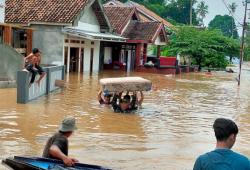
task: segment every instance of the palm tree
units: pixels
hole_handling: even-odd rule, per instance
[[[232,16],[232,38],[234,35],[234,18],[233,17],[236,11],[237,5],[234,1],[232,4],[229,4],[230,13]]]
[[[206,5],[205,1],[201,1],[197,6],[197,7],[196,11],[199,16],[201,21],[201,25],[204,26],[204,19],[206,16],[208,12],[208,5]]]

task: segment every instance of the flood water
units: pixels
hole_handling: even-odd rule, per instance
[[[153,84],[153,90],[145,93],[145,98],[142,109],[133,114],[123,114],[115,113],[108,107],[99,105],[97,101],[97,93],[99,89],[98,79],[106,77],[127,76],[124,72],[110,71],[97,75],[83,75],[72,74],[67,77],[67,87],[63,90],[54,93],[47,97],[43,97],[26,105],[16,104],[16,89],[0,89],[0,159],[16,155],[40,156],[47,138],[57,131],[57,126],[66,115],[76,116],[78,129],[70,139],[70,145],[69,154],[84,163],[103,165],[114,169],[131,170],[151,169],[174,170],[192,169],[196,156],[215,148],[215,140],[212,127],[213,121],[219,117],[231,118],[236,121],[240,130],[234,150],[250,157],[250,71],[244,70],[242,77],[242,84],[239,89],[235,80],[236,74],[231,74],[219,72],[210,77],[200,73],[194,73],[170,76],[141,73],[132,73],[131,76],[140,76],[152,80]],[[0,169],[5,169],[1,164]]]

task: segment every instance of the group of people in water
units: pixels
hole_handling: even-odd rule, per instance
[[[139,96],[137,91],[132,92],[126,91],[128,92],[117,92],[112,94],[105,90],[104,91],[100,90],[98,93],[98,100],[100,104],[109,105],[111,105],[114,111],[115,112],[128,113],[138,109],[142,104],[144,97],[143,92],[141,91],[139,92],[140,94]]]

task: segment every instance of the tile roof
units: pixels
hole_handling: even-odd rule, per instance
[[[104,9],[106,16],[107,16],[112,27],[116,33],[121,34],[123,29],[124,29],[127,24],[135,13],[135,8],[129,7],[111,6],[105,6]]]
[[[43,22],[52,23],[71,24],[74,20],[79,14],[84,7],[85,7],[89,0],[6,0],[5,17],[5,22],[8,23],[29,24],[31,22]]]
[[[106,6],[115,6],[113,5],[118,6],[124,7],[127,6],[123,3],[117,0],[111,0],[107,2],[103,5]]]
[[[174,27],[173,25],[164,19],[162,18],[158,15],[144,6],[140,4],[136,3],[132,1],[128,1],[128,6],[131,6],[136,7],[139,12],[139,16],[143,18],[140,18],[145,21],[147,17],[149,21],[151,20],[148,18],[152,18],[151,17],[155,20],[154,21],[162,22],[165,26],[172,28]],[[146,16],[148,15],[149,17]]]
[[[122,35],[123,36],[126,38],[128,38],[130,40],[140,40],[149,42],[153,42],[158,34],[159,34],[161,30],[165,30],[162,23],[158,22],[145,22],[131,21]]]

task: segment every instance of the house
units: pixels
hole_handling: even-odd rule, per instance
[[[138,3],[131,1],[130,0],[125,3],[123,3],[118,0],[110,0],[103,5],[106,6],[115,6],[126,7],[124,6],[131,7],[135,7],[137,9],[138,15],[141,21],[148,22],[152,21],[153,22],[162,22],[164,25],[166,29],[174,29],[174,26],[170,23],[155,13],[144,6]]]
[[[162,22],[152,21],[141,21],[137,8],[119,5],[118,6],[113,4],[109,5],[105,4],[104,9],[105,13],[109,20],[111,25],[113,28],[115,33],[127,39],[125,42],[115,43],[105,42],[101,43],[101,47],[104,48],[105,53],[102,61],[104,62],[104,69],[112,68],[119,69],[123,69],[129,71],[137,70],[137,68],[144,65],[147,61],[147,49],[149,45],[156,45],[159,47],[167,44],[167,40],[168,40],[166,31]],[[158,54],[158,58],[160,54],[160,50]]]
[[[66,65],[66,71],[68,72],[99,71],[100,43],[104,41],[111,42],[121,42],[125,41],[125,38],[112,34],[112,29],[100,3],[99,0],[68,0],[66,1],[50,0],[43,2],[39,0],[24,0],[20,1],[6,0],[5,22],[9,24],[17,24],[28,27],[33,29],[32,38],[32,46],[41,49],[42,53],[42,63],[62,65]]]

